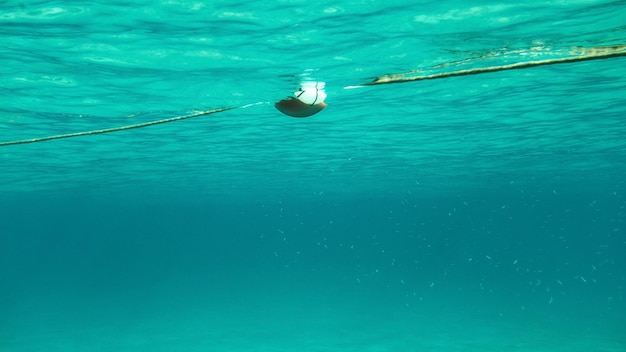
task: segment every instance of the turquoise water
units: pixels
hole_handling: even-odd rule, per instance
[[[379,1],[171,1],[96,2],[6,1],[0,4],[0,142],[116,127],[190,114],[194,111],[227,107],[236,109],[186,120],[114,133],[0,147],[0,351],[626,351],[626,123],[626,57],[416,82],[346,89],[383,75],[412,71],[427,74],[573,56],[591,48],[626,44],[626,2],[620,1],[433,2]],[[282,115],[272,104],[296,91],[301,80],[325,81],[328,107],[309,119],[295,119]]]

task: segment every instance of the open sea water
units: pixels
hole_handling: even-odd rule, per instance
[[[219,351],[450,352],[455,351],[626,352],[626,57],[621,57],[406,83],[352,88],[382,75],[410,72],[423,75],[573,56],[626,43],[626,1],[580,0],[480,1],[332,0],[215,1],[24,1],[0,1],[0,142],[125,126],[220,108],[234,109],[185,120],[119,132],[0,147],[0,351]],[[328,107],[315,116],[298,120],[281,114],[272,104],[292,94],[305,80],[325,81]]]

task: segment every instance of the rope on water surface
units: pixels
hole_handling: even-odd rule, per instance
[[[81,132],[57,135],[37,138],[4,142],[0,142],[0,147],[3,146],[33,143],[51,140],[99,134],[110,133],[114,132],[146,127],[154,125],[187,119],[216,113],[234,109],[234,107],[222,108],[210,110],[196,112],[192,114],[143,123],[136,124],[104,129],[87,131]]]
[[[583,55],[564,58],[523,62],[506,65],[494,66],[461,70],[428,75],[416,76],[410,75],[416,71],[404,73],[385,75],[377,78],[370,82],[355,86],[347,86],[346,89],[386,84],[412,82],[417,81],[439,79],[461,76],[527,68],[566,63],[571,63],[594,60],[606,59],[626,56],[626,45],[620,45],[616,46],[591,48],[588,49],[582,48],[575,49]],[[149,122],[130,125],[112,128],[57,135],[30,139],[0,142],[0,147],[5,146],[41,142],[50,140],[108,133],[145,127],[197,117],[221,112],[238,108],[242,108],[265,103],[259,102],[238,107],[230,107],[196,112],[191,114]]]
[[[588,49],[589,54],[564,58],[522,62],[506,65],[477,68],[428,75],[416,76],[406,76],[411,73],[391,74],[378,77],[372,81],[358,86],[349,86],[345,88],[356,88],[366,86],[397,83],[403,83],[417,81],[439,79],[460,76],[479,74],[509,70],[530,68],[533,67],[586,61],[613,58],[622,56],[626,56],[626,45],[609,47],[603,47]],[[578,49],[584,53],[586,49]]]

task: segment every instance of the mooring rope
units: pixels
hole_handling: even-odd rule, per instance
[[[412,76],[415,71],[386,75],[378,77],[372,81],[359,85],[343,87],[347,89],[378,85],[398,83],[403,83],[426,80],[430,80],[510,70],[530,68],[532,67],[606,59],[626,56],[626,45],[590,48],[577,48],[576,51],[584,53],[582,55],[563,58],[534,61],[521,62],[512,64],[469,69],[428,75]],[[191,114],[154,121],[118,127],[80,132],[28,139],[3,142],[0,142],[0,147],[5,146],[40,142],[50,140],[83,136],[89,135],[109,133],[126,130],[140,128],[192,118],[221,112],[238,108],[242,108],[265,103],[259,102],[236,107],[229,107],[196,112]]]
[[[461,70],[457,71],[418,76],[407,76],[408,73],[386,75],[378,77],[372,81],[358,86],[348,86],[345,88],[356,88],[364,86],[368,86],[397,83],[403,83],[417,81],[439,79],[453,77],[479,74],[509,70],[530,68],[533,67],[586,61],[613,58],[622,56],[626,56],[626,46],[617,46],[601,48],[592,48],[595,50],[589,50],[590,54],[564,58],[522,62],[513,64]]]
[[[210,110],[196,112],[192,114],[159,120],[136,124],[104,129],[65,134],[29,139],[4,142],[0,142],[0,147],[3,146],[33,143],[51,140],[99,134],[108,133],[139,128],[160,124],[192,118],[216,113],[234,109],[234,107],[222,108]]]

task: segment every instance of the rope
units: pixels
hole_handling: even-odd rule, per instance
[[[345,89],[358,88],[368,86],[429,80],[510,70],[558,64],[597,60],[626,56],[626,45],[617,45],[619,46],[588,48],[577,48],[576,50],[588,54],[565,58],[523,62],[506,65],[477,68],[419,76],[406,76],[413,72],[386,75],[378,77],[371,82],[355,86],[346,86]],[[145,127],[197,117],[221,112],[238,108],[245,108],[251,106],[265,103],[264,101],[237,107],[230,107],[196,112],[192,114],[132,125],[96,130],[50,136],[30,139],[0,142],[0,147],[12,145],[33,143],[57,139],[69,138],[90,135],[109,133]]]
[[[96,130],[65,134],[29,139],[12,141],[0,142],[0,147],[10,145],[34,143],[51,140],[99,134],[109,133],[139,128],[181,120],[212,114],[229,110],[235,109],[235,107],[231,107],[229,108],[222,108],[197,112],[192,114],[143,123],[118,127]]]
[[[523,62],[506,65],[477,68],[434,74],[430,75],[414,76],[407,77],[406,74],[396,74],[386,75],[378,77],[371,82],[365,83],[360,86],[349,86],[345,88],[356,88],[364,86],[369,86],[385,84],[402,83],[417,81],[438,79],[502,71],[508,70],[521,69],[540,66],[596,60],[626,56],[626,46],[618,46],[602,48],[592,48],[591,54],[565,58]]]

